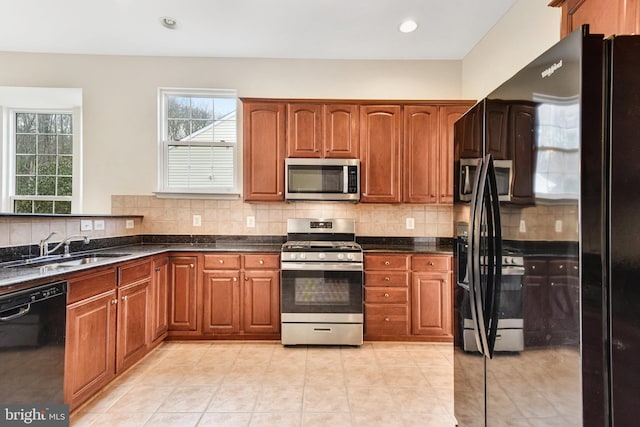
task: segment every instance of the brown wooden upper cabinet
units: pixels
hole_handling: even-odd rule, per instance
[[[482,123],[481,119],[483,114],[483,104],[479,103],[464,115],[463,119],[455,123],[456,132],[455,133],[460,140],[456,142],[455,147],[461,151],[456,158],[479,158],[482,154]]]
[[[590,24],[589,32],[593,34],[603,34],[607,36],[614,34],[640,34],[640,0],[554,0],[548,5],[562,8],[561,37],[564,37],[583,24]]]
[[[485,141],[487,154],[492,154],[494,159],[499,160],[507,159],[509,155],[509,148],[507,131],[508,127],[508,122],[509,104],[498,101],[488,100],[486,103],[486,136]]]
[[[401,168],[402,128],[402,107],[398,105],[361,105],[360,110],[360,149],[361,171],[361,202],[378,203],[399,203],[401,199]]]
[[[244,179],[244,200],[249,201],[284,201],[284,169],[285,147],[285,105],[281,103],[243,101]]]
[[[287,103],[287,157],[316,158],[358,158],[358,140],[359,128],[358,105],[351,104]]]
[[[404,110],[404,118],[403,203],[438,203],[445,204],[453,202],[453,148],[454,124],[472,104],[439,106],[435,105],[405,105]]]

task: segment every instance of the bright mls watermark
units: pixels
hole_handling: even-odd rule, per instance
[[[69,409],[68,405],[61,404],[41,405],[19,405],[15,404],[9,405],[4,405],[0,404],[0,426],[26,426],[67,427],[70,425],[69,420]]]

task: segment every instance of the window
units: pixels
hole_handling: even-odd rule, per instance
[[[537,198],[550,199],[578,199],[580,188],[579,117],[579,100],[575,98],[553,98],[546,96],[537,95],[533,98],[539,102],[536,115],[536,159],[537,165],[534,180],[534,190]]]
[[[13,117],[14,161],[14,179],[12,203],[13,213],[66,214],[72,213],[73,181],[73,127],[72,112],[42,112],[14,111]]]
[[[159,193],[190,193],[225,195],[238,195],[237,180],[237,100],[235,91],[225,90],[172,90],[160,89],[159,96],[161,106],[160,110]]]

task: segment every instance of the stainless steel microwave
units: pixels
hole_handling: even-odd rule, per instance
[[[319,159],[297,158],[286,158],[285,163],[285,200],[349,201],[354,202],[360,200],[360,161],[356,159]]]
[[[460,180],[459,185],[459,197],[461,201],[471,201],[474,182],[478,165],[481,159],[479,158],[461,158],[460,163],[459,176]],[[512,192],[512,160],[493,160],[498,191],[498,197],[499,201],[510,201]]]

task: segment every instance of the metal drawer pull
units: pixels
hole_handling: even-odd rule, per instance
[[[122,300],[125,301],[127,301],[128,297],[129,296],[124,295],[126,296],[122,296]]]
[[[155,271],[157,271],[157,272],[161,270],[161,268],[159,267],[155,267]]]
[[[259,262],[259,264],[263,265],[264,264],[264,260],[260,259]]]
[[[384,320],[386,322],[390,322],[390,318],[389,317],[385,317]]]
[[[559,268],[562,269],[564,268],[564,265],[560,265]]]
[[[220,259],[218,260],[219,264],[223,264],[224,263],[223,259]]]
[[[314,332],[325,333],[330,333],[332,332],[332,328],[314,328]]]
[[[388,266],[389,264],[390,266],[390,261],[385,261],[385,263],[384,264]]]
[[[192,264],[194,263],[190,264],[190,268],[194,268],[194,264]]]
[[[384,296],[384,297],[388,297],[386,298],[390,297],[389,293],[385,293]]]
[[[116,305],[118,302],[118,300],[117,299],[113,299],[111,302],[112,305]]]
[[[434,264],[434,262],[433,261],[429,261],[428,264],[428,265],[433,266]]]
[[[390,281],[390,277],[386,277],[385,276],[384,281],[388,281],[386,282]]]

